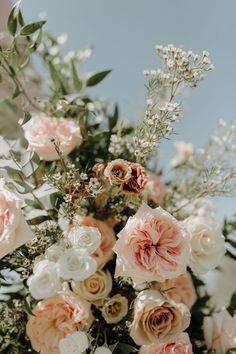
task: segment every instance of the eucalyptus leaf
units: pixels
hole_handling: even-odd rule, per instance
[[[21,29],[20,34],[23,36],[28,36],[32,34],[43,27],[43,25],[47,22],[45,21],[40,21],[36,22],[26,25]]]
[[[107,70],[105,71],[99,72],[91,76],[87,81],[86,85],[90,87],[90,86],[94,86],[101,82],[112,70]]]
[[[8,30],[12,36],[15,36],[17,29],[17,18],[15,14],[15,10],[16,10],[14,6],[13,9],[12,9],[8,18],[8,24],[7,22]]]

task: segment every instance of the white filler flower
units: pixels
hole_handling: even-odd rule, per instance
[[[65,337],[61,339],[59,344],[60,354],[82,354],[89,346],[88,339],[86,333],[81,331],[80,331],[69,334],[68,333]]]
[[[82,254],[91,254],[100,246],[101,242],[101,235],[99,231],[96,227],[81,226],[77,226],[73,228],[70,231],[67,236],[70,243],[72,247],[78,249],[78,251]]]

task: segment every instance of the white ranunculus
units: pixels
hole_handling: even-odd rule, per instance
[[[73,280],[77,281],[81,281],[86,279],[96,272],[97,266],[97,262],[92,257],[88,256],[84,256],[79,253],[77,249],[70,248],[65,251],[58,261],[59,271],[60,276],[66,280],[72,279]]]
[[[78,332],[71,333],[66,335],[66,337],[62,338],[59,343],[60,354],[82,354],[89,346],[88,338],[87,337],[86,333],[81,331],[76,331]]]
[[[94,353],[95,354],[112,354],[112,352],[109,348],[102,346],[101,347],[97,347]]]
[[[58,272],[58,268],[56,264],[48,260],[44,260],[37,263],[34,268],[34,274],[30,276],[27,282],[29,287],[29,291],[34,298],[38,300],[48,298],[56,294],[60,289],[61,285]]]
[[[65,250],[65,245],[64,245],[61,243],[56,243],[58,244],[54,244],[47,249],[45,253],[45,258],[53,262],[57,262],[64,252]]]
[[[68,240],[73,248],[76,248],[82,254],[86,254],[90,255],[91,254],[95,251],[97,250],[101,243],[101,234],[98,229],[98,228],[94,227],[82,226],[76,226],[71,229],[67,236]]]
[[[189,261],[189,266],[195,273],[200,274],[204,274],[213,269],[219,265],[223,256],[225,252],[224,240],[224,236],[222,235],[221,228],[219,224],[216,219],[209,215],[204,216],[193,216],[186,219],[183,222],[190,236],[191,249]]]

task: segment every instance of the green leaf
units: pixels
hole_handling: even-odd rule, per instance
[[[79,78],[77,72],[74,61],[72,59],[71,64],[72,76],[73,80],[73,84],[76,91],[80,92],[82,88],[82,83]]]
[[[232,317],[235,314],[236,310],[236,292],[234,293],[233,294],[231,298],[230,303],[230,304],[227,309],[227,310],[231,315]]]
[[[40,21],[36,22],[26,25],[23,27],[22,28],[20,32],[21,35],[26,36],[30,35],[37,31],[37,30],[41,29],[46,22],[47,21]]]
[[[38,35],[36,40],[29,48],[31,52],[36,51],[41,43],[42,41],[43,36],[43,32],[42,28],[41,28]]]
[[[16,11],[16,7],[14,6],[10,13],[9,18],[8,16],[8,20],[7,27],[8,25],[8,30],[12,36],[15,36],[17,29],[17,18],[15,13]]]
[[[110,132],[116,125],[119,117],[119,111],[118,106],[116,103],[114,111],[113,116],[110,116],[109,119],[109,128]]]
[[[93,86],[94,86],[101,82],[112,70],[109,70],[105,71],[99,72],[90,77],[87,81],[86,85],[90,87]]]
[[[138,349],[128,344],[124,343],[119,343],[116,347],[114,351],[114,354],[124,354],[137,353],[138,351]]]
[[[13,99],[17,98],[21,93],[21,91],[19,87],[20,86],[16,86],[16,87],[13,93],[12,98]]]
[[[236,352],[236,348],[231,348],[233,349],[229,349],[225,354],[235,354]]]
[[[48,62],[49,66],[49,69],[52,81],[53,81],[54,85],[56,90],[61,92],[64,96],[66,94],[66,90],[60,77],[58,73],[58,72],[55,67],[51,61]]]
[[[19,24],[23,27],[25,25],[24,20],[22,14],[22,13],[19,9],[18,20]]]

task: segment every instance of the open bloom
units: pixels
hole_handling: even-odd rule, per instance
[[[102,310],[102,314],[106,322],[110,324],[115,324],[119,322],[127,315],[128,311],[128,302],[127,298],[119,294],[117,294],[112,297],[108,299],[107,300],[103,306]]]
[[[129,163],[129,164],[131,171],[131,176],[122,186],[122,191],[127,194],[138,194],[144,190],[147,184],[148,180],[147,173],[144,167],[137,163]]]
[[[126,182],[131,178],[131,168],[129,162],[121,159],[117,159],[108,163],[104,171],[104,176],[109,179],[110,183],[110,184],[121,185]]]
[[[39,302],[33,310],[34,316],[30,316],[26,327],[26,331],[31,343],[33,349],[41,354],[59,354],[59,344],[60,340],[70,333],[80,330],[87,330],[91,325],[93,321],[93,316],[92,316],[89,303],[75,294],[69,291],[63,291],[57,295],[45,300]]]
[[[204,216],[192,216],[183,221],[190,236],[190,240],[191,250],[190,254],[189,265],[192,270],[198,274],[203,274],[214,268],[219,265],[223,256],[225,252],[224,241],[224,236],[222,235],[221,228],[218,222],[210,215]]]
[[[210,318],[210,316],[204,317],[203,325],[203,329],[205,341],[208,349],[214,349],[216,354],[226,353],[228,349],[236,348],[236,314],[232,317],[226,310],[222,310],[222,311],[218,313],[214,313]]]
[[[67,334],[67,336],[61,339],[59,345],[60,350],[60,354],[80,354],[84,353],[87,348],[88,350],[89,345],[88,338],[85,332],[79,331],[75,331],[77,332]]]
[[[178,304],[171,300],[165,299],[157,290],[145,290],[140,292],[135,301],[134,312],[134,319],[130,328],[130,335],[136,344],[141,345],[149,345],[153,343],[166,343],[175,340],[179,334],[185,330],[189,326],[190,320],[190,313],[187,307],[183,304]]]
[[[0,259],[13,251],[33,238],[33,234],[30,229],[26,222],[21,209],[24,203],[15,194],[6,188],[4,181],[0,179]]]
[[[157,344],[145,345],[140,348],[139,353],[140,354],[193,354],[192,347],[189,337],[187,333],[181,333],[175,340],[168,342],[164,344]]]
[[[67,155],[82,143],[82,138],[79,126],[74,120],[70,119],[51,117],[41,115],[37,115],[30,119],[23,127],[25,132],[25,136],[28,141],[30,149],[38,154],[42,160],[51,161],[58,160],[59,156],[55,148],[54,143],[58,144],[61,152],[63,156]]]
[[[67,236],[67,238],[73,248],[75,248],[82,254],[86,254],[90,255],[91,253],[95,252],[98,247],[100,246],[101,242],[101,234],[98,229],[98,228],[86,226],[74,226],[69,232]]]
[[[161,208],[152,209],[145,204],[143,204],[135,215],[129,218],[127,223],[123,230],[118,235],[119,239],[113,249],[117,255],[117,260],[115,276],[130,276],[136,284],[148,281],[163,281],[169,278],[175,278],[186,271],[186,265],[189,253],[189,244],[188,237],[180,226],[176,219],[167,212]]]

